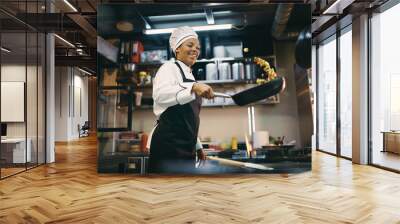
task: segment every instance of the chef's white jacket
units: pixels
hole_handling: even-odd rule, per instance
[[[153,111],[157,118],[158,119],[163,112],[169,107],[179,104],[182,105],[190,102],[196,99],[195,93],[192,93],[192,89],[194,82],[186,82],[184,83],[179,69],[173,61],[166,62],[159,68],[153,81],[153,98],[154,102],[153,107]],[[186,78],[188,79],[195,80],[190,67],[189,67],[181,61],[177,60],[183,71]],[[147,148],[149,149],[153,132],[157,125],[152,129],[152,130],[149,136],[147,144]],[[198,137],[196,149],[202,148],[202,145]]]

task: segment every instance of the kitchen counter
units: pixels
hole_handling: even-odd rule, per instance
[[[262,170],[253,168],[245,167],[239,167],[220,164],[216,161],[207,160],[205,164],[197,168],[196,170],[198,174],[211,174],[234,173],[299,173],[311,170],[311,162],[296,162],[288,161],[276,163],[256,163],[268,167],[273,168],[273,170]]]

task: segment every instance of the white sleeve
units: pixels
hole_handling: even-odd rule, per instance
[[[162,65],[159,70],[158,70],[153,83],[153,98],[159,106],[168,107],[178,104],[185,104],[195,99],[195,94],[191,92],[192,90],[193,82],[183,83],[178,77],[176,73],[176,69],[174,68],[175,64],[165,63],[167,64]]]
[[[197,138],[196,149],[196,150],[201,149],[203,149],[203,146],[199,138]]]

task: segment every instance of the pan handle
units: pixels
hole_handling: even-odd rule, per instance
[[[216,92],[214,92],[214,97],[220,97],[227,98],[231,98],[232,96],[228,94]]]

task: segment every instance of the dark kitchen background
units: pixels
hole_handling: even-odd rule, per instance
[[[278,76],[285,77],[288,85],[283,93],[244,107],[235,106],[232,101],[224,99],[203,100],[203,104],[199,134],[208,156],[216,159],[208,160],[206,166],[198,168],[200,173],[238,172],[243,173],[266,172],[274,173],[287,172],[303,172],[311,169],[312,97],[309,86],[311,85],[311,42],[310,37],[311,11],[309,4],[244,4],[209,3],[205,4],[106,4],[98,5],[97,27],[99,37],[97,41],[98,61],[97,65],[98,81],[97,127],[98,131],[98,172],[107,172],[146,173],[148,151],[145,144],[156,119],[152,110],[152,78],[159,67],[167,60],[173,60],[168,41],[170,33],[155,34],[151,35],[146,33],[159,29],[173,28],[181,26],[231,25],[229,29],[198,31],[201,48],[201,53],[198,61],[192,69],[197,80],[207,83],[220,92],[233,93],[252,87],[266,80],[266,72],[254,62],[254,58],[258,57],[267,62],[276,72]],[[245,163],[263,166],[271,169],[263,169],[245,166]]]

